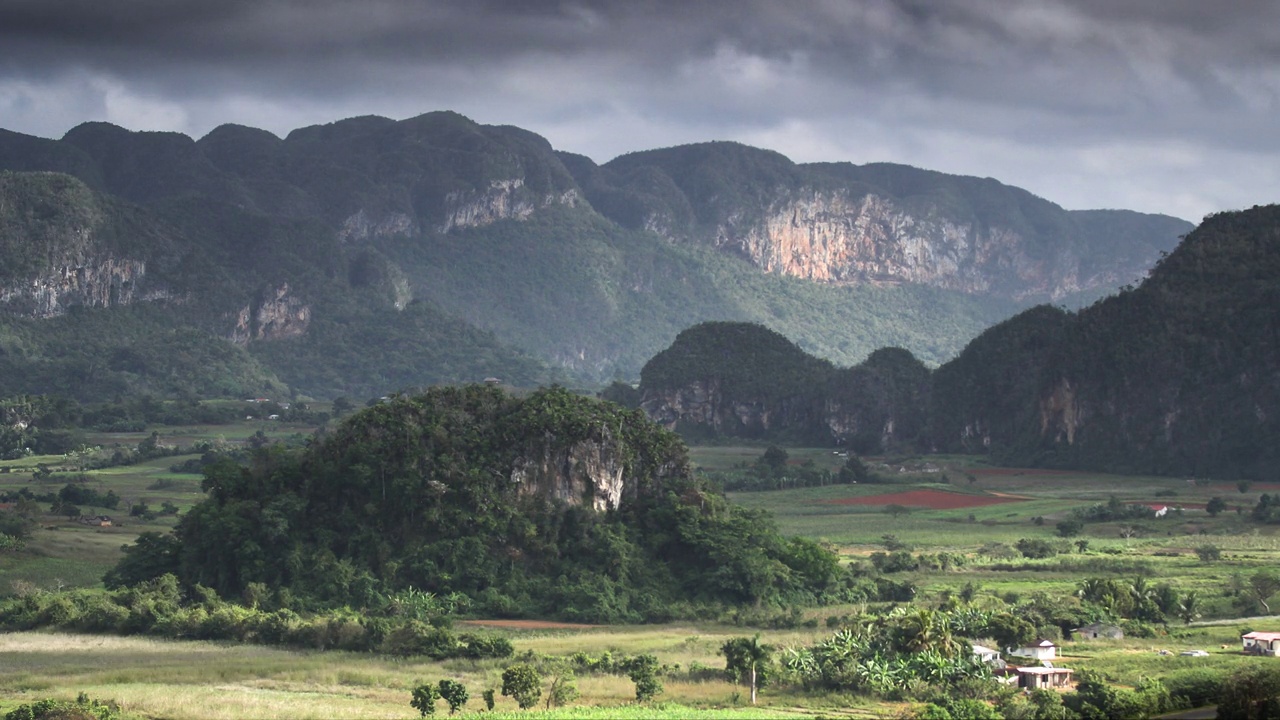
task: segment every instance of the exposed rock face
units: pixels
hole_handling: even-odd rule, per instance
[[[641,408],[651,420],[674,432],[679,427],[701,427],[715,434],[745,437],[761,437],[784,427],[795,428],[804,427],[812,420],[808,404],[803,398],[770,402],[752,398],[726,398],[720,390],[720,382],[714,378],[692,382],[678,389],[646,391],[641,402]]]
[[[381,217],[373,218],[362,208],[344,220],[337,232],[340,239],[345,242],[361,241],[398,235],[409,235],[417,232],[417,226],[413,219],[405,213],[391,212]]]
[[[104,308],[125,305],[140,301],[166,299],[170,294],[161,290],[147,292],[143,287],[146,270],[146,262],[121,258],[104,258],[92,260],[75,261],[59,265],[47,274],[0,289],[0,302],[16,315],[38,319],[59,316],[75,305]]]
[[[806,191],[795,197],[776,202],[759,222],[740,225],[731,219],[716,229],[715,245],[740,252],[765,271],[817,281],[833,283],[867,281],[920,283],[969,293],[1008,293],[1016,299],[1037,296],[1060,297],[1113,279],[1102,277],[1080,278],[1080,258],[1067,250],[1046,258],[1033,256],[1028,239],[1009,229],[961,224],[934,214],[909,213],[892,200],[872,194],[854,198],[845,192]]]
[[[311,308],[295,296],[290,295],[289,283],[284,283],[264,294],[261,299],[242,308],[236,313],[233,327],[227,337],[234,343],[243,346],[255,340],[275,340],[299,336],[305,333],[311,319]]]
[[[1075,389],[1067,378],[1063,378],[1053,389],[1051,393],[1040,400],[1041,437],[1046,437],[1053,434],[1055,441],[1061,442],[1064,438],[1068,445],[1074,444],[1077,429],[1082,419]]]
[[[502,180],[494,180],[484,192],[450,192],[445,197],[445,218],[437,229],[443,233],[454,229],[483,226],[502,220],[511,219],[522,220],[528,218],[538,207],[547,207],[558,204],[571,207],[576,206],[580,199],[577,189],[570,189],[558,194],[550,194],[540,198],[531,198],[527,192],[521,192],[524,187],[524,178],[513,178]]]
[[[626,485],[620,444],[607,431],[602,441],[583,440],[568,446],[557,447],[550,439],[543,445],[541,453],[521,458],[512,470],[511,481],[518,484],[520,495],[535,495],[574,506],[589,506],[600,512],[620,506]]]

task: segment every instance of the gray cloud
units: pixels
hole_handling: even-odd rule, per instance
[[[53,137],[86,119],[105,119],[135,129],[175,129],[197,136],[226,121],[254,125],[282,134],[295,127],[371,112],[400,118],[435,109],[454,109],[483,122],[516,124],[544,134],[558,147],[604,160],[626,151],[710,139],[735,139],[771,147],[799,160],[897,161],[953,172],[998,177],[1070,207],[1125,207],[1197,218],[1207,212],[1276,200],[1280,126],[1272,120],[1280,100],[1280,6],[1267,0],[1215,4],[1192,0],[870,0],[606,1],[236,0],[0,0],[0,127]]]

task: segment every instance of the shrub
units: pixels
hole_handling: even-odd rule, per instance
[[[663,691],[663,685],[657,677],[658,663],[657,658],[650,654],[642,654],[630,659],[628,676],[636,685],[636,699],[640,702],[647,702]]]
[[[501,692],[503,696],[509,696],[513,698],[521,709],[528,709],[537,703],[542,693],[541,685],[542,677],[534,667],[526,663],[520,663],[509,667],[503,672]]]
[[[435,713],[437,699],[439,698],[439,694],[435,686],[425,683],[423,683],[413,688],[410,705],[419,711],[422,717],[426,717]]]
[[[112,703],[105,703],[92,699],[81,693],[75,702],[50,699],[44,699],[33,703],[21,705],[5,715],[5,720],[114,720],[119,717],[118,708]]]
[[[1023,538],[1018,541],[1015,546],[1020,553],[1025,557],[1031,559],[1042,559],[1051,557],[1057,554],[1057,549],[1049,542],[1041,539]]]
[[[1220,561],[1221,557],[1221,549],[1211,544],[1207,544],[1197,547],[1195,550],[1197,557],[1203,562],[1207,563]]]
[[[454,714],[458,709],[465,705],[469,698],[469,692],[463,684],[457,681],[450,679],[444,679],[439,682],[438,686],[439,696],[443,698],[450,706],[450,715]]]
[[[1203,668],[1194,668],[1172,672],[1163,678],[1163,684],[1175,699],[1181,698],[1180,704],[1186,707],[1200,707],[1218,703],[1226,677],[1225,672]]]

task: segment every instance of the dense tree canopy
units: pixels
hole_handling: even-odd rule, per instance
[[[835,583],[840,569],[834,555],[807,540],[783,540],[765,514],[733,506],[690,473],[682,442],[638,413],[553,388],[520,399],[490,386],[433,389],[420,396],[396,398],[361,411],[301,452],[264,448],[246,467],[227,460],[205,468],[207,499],[185,515],[175,531],[178,547],[148,535],[112,576],[129,579],[164,568],[175,554],[182,581],[211,587],[224,596],[239,596],[254,582],[287,589],[304,603],[366,607],[383,594],[410,587],[443,595],[458,592],[472,596],[486,612],[504,615],[553,615],[580,620],[619,621],[672,617],[698,604],[764,604],[812,599]],[[597,479],[620,478],[619,502],[595,509],[596,495],[609,489],[582,479],[594,471]]]

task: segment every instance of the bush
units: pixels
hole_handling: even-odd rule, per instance
[[[439,698],[439,694],[435,686],[425,683],[423,683],[413,688],[410,705],[419,711],[422,717],[426,717],[435,713],[437,699]]]
[[[1221,549],[1216,546],[1209,544],[1198,546],[1195,550],[1197,557],[1203,562],[1207,563],[1220,561],[1221,557]]]
[[[465,686],[461,683],[451,679],[444,679],[440,681],[438,686],[439,694],[450,706],[450,715],[454,714],[458,709],[465,705],[469,698],[469,693]]]
[[[92,699],[81,693],[75,702],[47,699],[19,706],[5,715],[5,720],[114,720],[119,717],[118,708],[112,703],[105,703]]]
[[[1031,559],[1043,559],[1051,557],[1057,554],[1057,550],[1054,545],[1045,540],[1029,538],[1023,538],[1018,541],[1015,546],[1018,551],[1025,557]]]
[[[433,659],[442,659],[454,657],[459,653],[459,641],[447,630],[436,628],[417,620],[411,620],[392,630],[383,641],[380,648],[383,653],[400,656],[424,655]]]
[[[1175,700],[1182,699],[1177,703],[1192,708],[1216,704],[1219,700],[1226,677],[1225,672],[1204,668],[1196,668],[1172,672],[1163,678],[1163,683]]]
[[[535,706],[542,694],[541,684],[542,677],[534,667],[526,663],[520,663],[509,667],[503,672],[501,692],[503,696],[511,696],[522,710]]]

